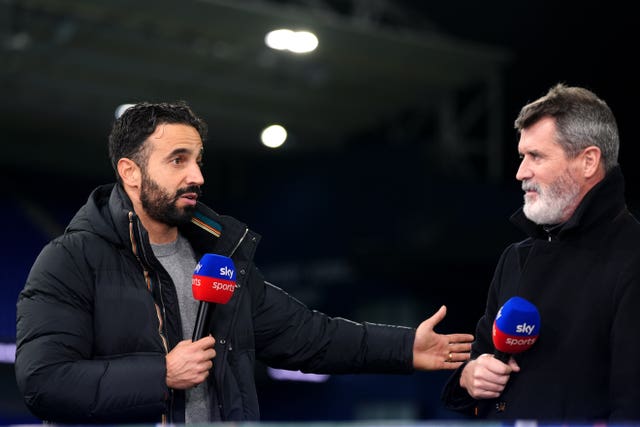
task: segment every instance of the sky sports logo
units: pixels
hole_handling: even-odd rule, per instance
[[[233,280],[234,270],[228,266],[223,266],[219,268],[219,276],[227,278],[230,280]],[[198,262],[194,270],[194,274],[199,274],[203,266],[201,262]]]
[[[530,335],[534,332],[535,326],[536,325],[529,325],[525,322],[522,324],[518,324],[516,327],[516,333]]]
[[[495,321],[494,323],[493,328],[493,340],[495,348],[500,351],[505,353],[514,354],[519,353],[528,349],[535,344],[539,336],[537,332],[538,325],[531,324],[526,322],[520,323],[512,326],[506,330],[501,330]]]
[[[234,283],[225,282],[213,281],[211,284],[211,288],[217,291],[223,291],[234,292],[235,290],[236,284]]]
[[[205,301],[213,303],[219,303],[226,304],[234,293],[237,285],[235,281],[224,278],[203,276],[194,274],[192,277],[192,292],[195,299],[201,301]]]
[[[230,269],[226,266],[220,268],[220,276],[228,278],[222,280],[229,281],[233,281],[234,270]],[[200,269],[196,267],[194,274],[192,278],[192,285],[197,286],[201,286],[202,282],[199,277],[207,277],[205,276],[201,276],[197,274]],[[214,279],[214,276],[209,279]]]
[[[235,267],[231,258],[216,254],[205,254],[197,264],[192,277],[192,289],[193,295],[196,300],[209,302],[226,304],[234,293],[236,287],[235,276]]]
[[[199,287],[203,286],[203,285],[215,290],[219,290],[232,291],[235,289],[236,285],[235,281],[204,276],[192,275],[192,286]]]
[[[505,341],[506,345],[511,346],[525,346],[529,347],[533,345],[536,341],[537,339],[537,335],[536,337],[522,338],[508,337]]]
[[[224,266],[220,268],[220,275],[224,277],[228,277],[231,281],[233,278],[234,270],[226,266]]]

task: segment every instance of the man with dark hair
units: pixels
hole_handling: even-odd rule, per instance
[[[523,107],[514,124],[521,136],[518,145],[521,162],[515,178],[522,182],[524,205],[510,219],[530,237],[508,247],[501,256],[489,291],[485,313],[478,323],[471,358],[453,373],[443,392],[443,400],[449,408],[478,417],[509,420],[532,419],[555,421],[630,421],[640,419],[640,346],[636,331],[640,321],[640,225],[627,209],[624,197],[624,181],[618,162],[619,137],[615,118],[608,105],[589,90],[557,84],[543,97]],[[511,357],[506,364],[493,356],[492,326],[500,307],[514,295],[530,300],[538,309],[542,322],[538,341],[529,350]]]
[[[41,419],[56,423],[195,423],[260,419],[254,375],[255,359],[279,368],[319,373],[407,373],[418,370],[454,369],[468,358],[473,336],[466,334],[438,335],[433,328],[445,317],[445,306],[416,328],[354,322],[313,311],[265,279],[252,261],[260,237],[235,218],[219,215],[197,200],[204,182],[201,166],[206,127],[185,103],[157,104],[141,103],[125,111],[115,122],[109,140],[109,152],[118,182],[96,188],[62,234],[47,245],[36,259],[17,304],[17,326],[16,379],[28,408]],[[191,294],[191,278],[198,259],[207,252],[231,257],[238,272],[236,289],[229,303],[217,307],[206,329],[209,335],[191,342],[198,304]]]

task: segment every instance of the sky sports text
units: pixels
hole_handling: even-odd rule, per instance
[[[220,275],[228,278],[231,279],[233,278],[234,270],[226,266],[220,268]]]
[[[524,345],[528,346],[532,345],[536,342],[537,338],[537,335],[536,337],[522,338],[506,338],[505,340],[505,344],[509,346],[524,346]]]
[[[528,335],[532,334],[534,330],[536,325],[528,325],[525,321],[525,323],[517,325],[516,328],[516,333],[524,333]]]
[[[231,279],[233,278],[234,270],[227,266],[220,267],[219,274],[219,275]],[[202,269],[202,265],[199,261],[194,269],[194,273],[196,274],[200,273],[201,267]]]
[[[235,291],[236,284],[232,282],[224,282],[216,281],[215,279],[207,277],[202,277],[192,276],[192,286],[196,286],[198,287],[203,285],[209,285],[212,289],[216,290],[229,291]]]

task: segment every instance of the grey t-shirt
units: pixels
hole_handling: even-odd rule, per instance
[[[156,257],[167,271],[173,280],[177,292],[183,335],[183,339],[192,339],[199,302],[193,298],[191,283],[193,272],[197,263],[194,251],[186,238],[179,234],[176,241],[166,244],[152,244],[152,249]],[[189,424],[215,421],[210,419],[210,412],[209,388],[206,381],[186,391],[185,423]]]

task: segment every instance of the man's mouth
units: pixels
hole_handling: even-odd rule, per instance
[[[530,194],[534,193],[538,193],[538,189],[537,185],[531,183],[527,183],[523,185],[522,184],[522,189],[525,193]]]
[[[196,204],[198,196],[196,193],[185,193],[181,195],[180,194],[180,199],[184,200],[187,204],[194,205]]]

